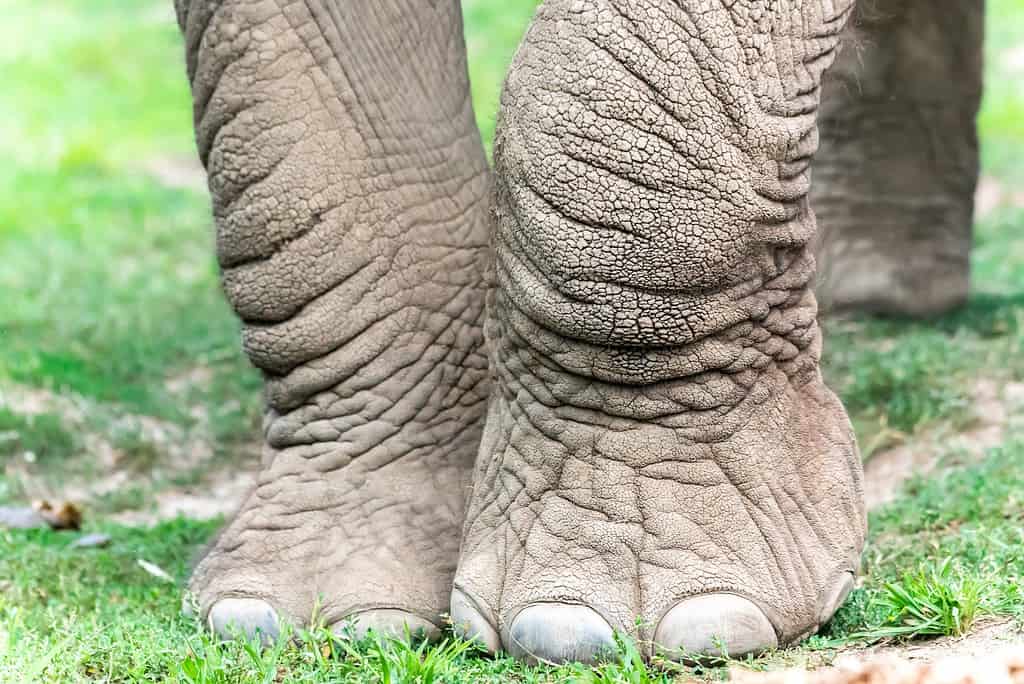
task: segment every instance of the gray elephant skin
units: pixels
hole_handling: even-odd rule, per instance
[[[283,624],[317,621],[356,637],[369,630],[436,637],[447,624],[491,651],[543,662],[597,661],[612,648],[616,631],[636,639],[647,655],[747,654],[795,642],[826,624],[852,587],[867,530],[860,458],[847,414],[818,371],[822,347],[816,292],[831,306],[920,315],[944,311],[964,301],[978,154],[974,120],[981,91],[982,1],[967,0],[938,13],[926,0],[636,0],[547,0],[540,5],[507,74],[490,168],[475,124],[458,0],[176,0],[193,97],[197,148],[208,173],[224,292],[243,323],[243,349],[265,377],[264,448],[258,484],[197,566],[189,585],[203,620],[219,634],[277,637]]]

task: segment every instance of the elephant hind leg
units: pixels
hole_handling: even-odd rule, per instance
[[[976,121],[982,90],[983,0],[951,3],[938,13],[930,0],[874,0],[860,3],[852,34],[838,62],[825,79],[820,124],[822,140],[815,165],[812,201],[821,226],[819,299],[825,307],[917,316],[941,313],[963,303],[967,297],[974,197],[979,167]]]

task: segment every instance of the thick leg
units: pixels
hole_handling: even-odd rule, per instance
[[[328,625],[353,617],[364,627],[436,631],[447,607],[469,477],[487,394],[481,327],[487,259],[487,168],[471,108],[458,1],[368,0],[179,0],[178,14],[186,39],[199,151],[208,171],[217,229],[217,248],[228,298],[243,321],[244,350],[266,376],[265,456],[258,486],[197,569],[190,584],[213,628],[226,634],[234,626],[273,637],[279,619],[308,621],[317,606]]]
[[[860,0],[855,28],[836,66],[826,78],[821,119],[822,145],[815,163],[812,202],[822,229],[820,296],[827,307],[864,309],[877,312],[917,315],[937,314],[962,303],[967,297],[974,193],[978,174],[978,144],[975,121],[982,90],[983,0],[960,0],[939,5],[932,0]]]
[[[801,638],[829,619],[851,585],[866,532],[859,457],[847,416],[819,373],[820,336],[810,284],[815,267],[809,244],[817,229],[807,203],[808,169],[817,144],[816,115],[821,74],[830,63],[852,3],[829,0],[765,3],[759,0],[546,0],[524,40],[507,79],[496,146],[497,290],[491,294],[486,330],[495,383],[478,461],[452,600],[452,619],[462,632],[522,657],[551,661],[597,659],[619,629],[667,651],[748,653]]]

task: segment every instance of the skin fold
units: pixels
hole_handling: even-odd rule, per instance
[[[487,204],[488,172],[470,101],[459,9],[454,2],[286,2],[275,0],[181,1],[176,8],[185,37],[199,154],[208,171],[224,290],[243,323],[243,348],[266,378],[263,467],[257,486],[194,573],[190,586],[214,628],[227,633],[230,625],[276,634],[278,617],[304,624],[317,612],[327,624],[341,626],[347,618],[400,632],[405,625],[435,633],[448,606],[470,467],[479,441],[488,383],[482,337],[488,232]],[[404,48],[409,40],[421,46],[413,64]]]
[[[177,0],[194,100],[197,149],[208,171],[225,292],[243,323],[243,348],[266,378],[265,457],[257,486],[190,580],[202,616],[217,633],[276,636],[282,621],[437,635],[445,623],[487,647],[533,661],[599,660],[620,632],[636,637],[649,655],[743,654],[800,640],[828,621],[853,586],[866,531],[860,459],[845,410],[821,379],[815,249],[823,249],[811,203],[811,165],[820,143],[818,122],[826,73],[855,10],[852,0],[545,0],[510,66],[501,101],[491,177],[473,120],[458,0]],[[841,139],[832,127],[825,202],[840,217],[867,180],[844,181],[837,159],[856,158],[858,172],[877,179],[872,143]],[[874,234],[852,219],[836,223],[864,240]],[[910,237],[919,229],[895,213],[884,216]],[[884,161],[918,154],[909,144]]]
[[[856,570],[865,530],[859,455],[843,408],[821,380],[811,244],[816,228],[807,202],[809,163],[816,141],[817,86],[834,53],[851,5],[779,8],[774,16],[757,3],[707,4],[698,10],[668,2],[581,2],[548,0],[539,11],[508,73],[495,143],[497,289],[491,294],[486,332],[495,379],[454,589],[469,607],[452,611],[456,624],[519,656],[548,661],[594,659],[618,630],[668,650],[715,651],[707,626],[725,638],[720,650],[738,654],[794,640],[831,616],[829,602]],[[814,28],[812,40],[793,30],[806,22]],[[588,625],[560,641],[562,626]],[[749,50],[750,62],[733,59]]]

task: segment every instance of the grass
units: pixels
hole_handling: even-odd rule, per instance
[[[976,246],[972,256],[973,292],[965,308],[929,321],[857,318],[825,321],[824,371],[831,386],[839,393],[852,418],[865,455],[919,433],[922,429],[944,424],[960,430],[977,419],[972,395],[982,380],[998,383],[1024,381],[1024,251],[1019,235],[1024,222],[1024,209],[1009,208],[998,211],[976,226]]]
[[[1024,75],[1024,53],[1021,48],[1024,34],[1024,14],[1018,0],[987,0],[987,10],[990,18],[986,26],[986,92],[979,118],[979,125],[983,133],[982,163],[986,172],[1019,184],[1024,178],[1024,171],[1019,162],[1019,150],[1024,148],[1024,97],[1021,93],[1020,83]]]
[[[59,416],[47,414],[24,416],[5,408],[0,408],[0,454],[5,462],[19,457],[30,463],[39,463],[43,465],[64,462],[75,454],[79,446],[75,434],[68,430]]]
[[[1024,573],[1024,443],[1019,436],[991,452],[980,462],[956,468],[955,460],[935,478],[913,480],[905,487],[904,496],[871,516],[872,539],[865,557],[863,584],[837,614],[828,636],[835,641],[964,634],[978,618],[1005,617],[1020,620],[1024,613],[1021,579]]]
[[[260,380],[239,351],[238,328],[218,288],[207,199],[200,186],[166,184],[151,169],[179,165],[194,155],[188,94],[171,3],[152,0],[8,0],[0,30],[0,154],[0,292],[18,292],[0,307],[0,503],[25,499],[39,478],[55,483],[96,474],[89,450],[99,441],[114,451],[133,482],[91,501],[86,532],[104,531],[114,538],[108,549],[73,550],[69,533],[0,531],[0,682],[528,682],[641,683],[723,678],[727,661],[695,669],[646,666],[635,644],[622,640],[615,660],[599,668],[522,666],[510,660],[480,658],[469,644],[451,640],[435,646],[375,640],[352,645],[315,628],[265,652],[246,644],[216,644],[177,609],[190,560],[213,534],[218,524],[177,518],[148,528],[116,525],[108,514],[145,508],[159,486],[193,486],[202,475],[169,462],[170,445],[142,427],[155,424],[175,439],[197,438],[224,462],[237,462],[258,433]],[[964,634],[991,619],[1024,620],[1024,446],[1014,422],[1005,442],[980,460],[949,446],[940,475],[911,481],[897,501],[872,514],[861,583],[827,629],[801,646],[743,663],[754,670],[829,659],[837,652],[878,640]],[[1024,208],[1001,208],[978,225],[972,259],[974,294],[965,309],[928,323],[852,318],[828,322],[825,372],[848,406],[866,456],[897,442],[923,449],[978,422],[977,384],[1024,382]],[[1024,11],[1016,0],[989,0],[988,89],[980,118],[985,173],[1006,187],[1024,181],[1024,92],[1021,87]],[[501,79],[535,1],[464,1],[473,92],[480,129],[490,144]],[[140,558],[164,568],[178,583],[162,582],[139,567]],[[29,411],[19,396],[52,397]]]
[[[723,661],[700,668],[646,665],[634,643],[620,638],[617,657],[599,668],[524,666],[506,658],[481,658],[470,644],[450,638],[437,645],[373,639],[354,644],[335,639],[324,629],[300,630],[295,641],[283,641],[266,652],[243,642],[217,643],[180,612],[180,586],[154,577],[140,568],[139,559],[154,563],[180,582],[188,575],[189,563],[218,525],[180,518],[144,528],[94,521],[84,532],[105,532],[114,539],[109,548],[82,550],[69,547],[74,535],[35,531],[0,531],[0,681],[215,682],[542,682],[639,684],[722,678],[727,664],[766,670],[812,652],[829,658],[839,650],[883,639],[965,634],[980,621],[998,617],[1024,619],[1024,439],[993,450],[984,461],[945,471],[941,477],[913,482],[901,499],[873,515],[862,581],[826,631],[801,647],[738,663]]]

